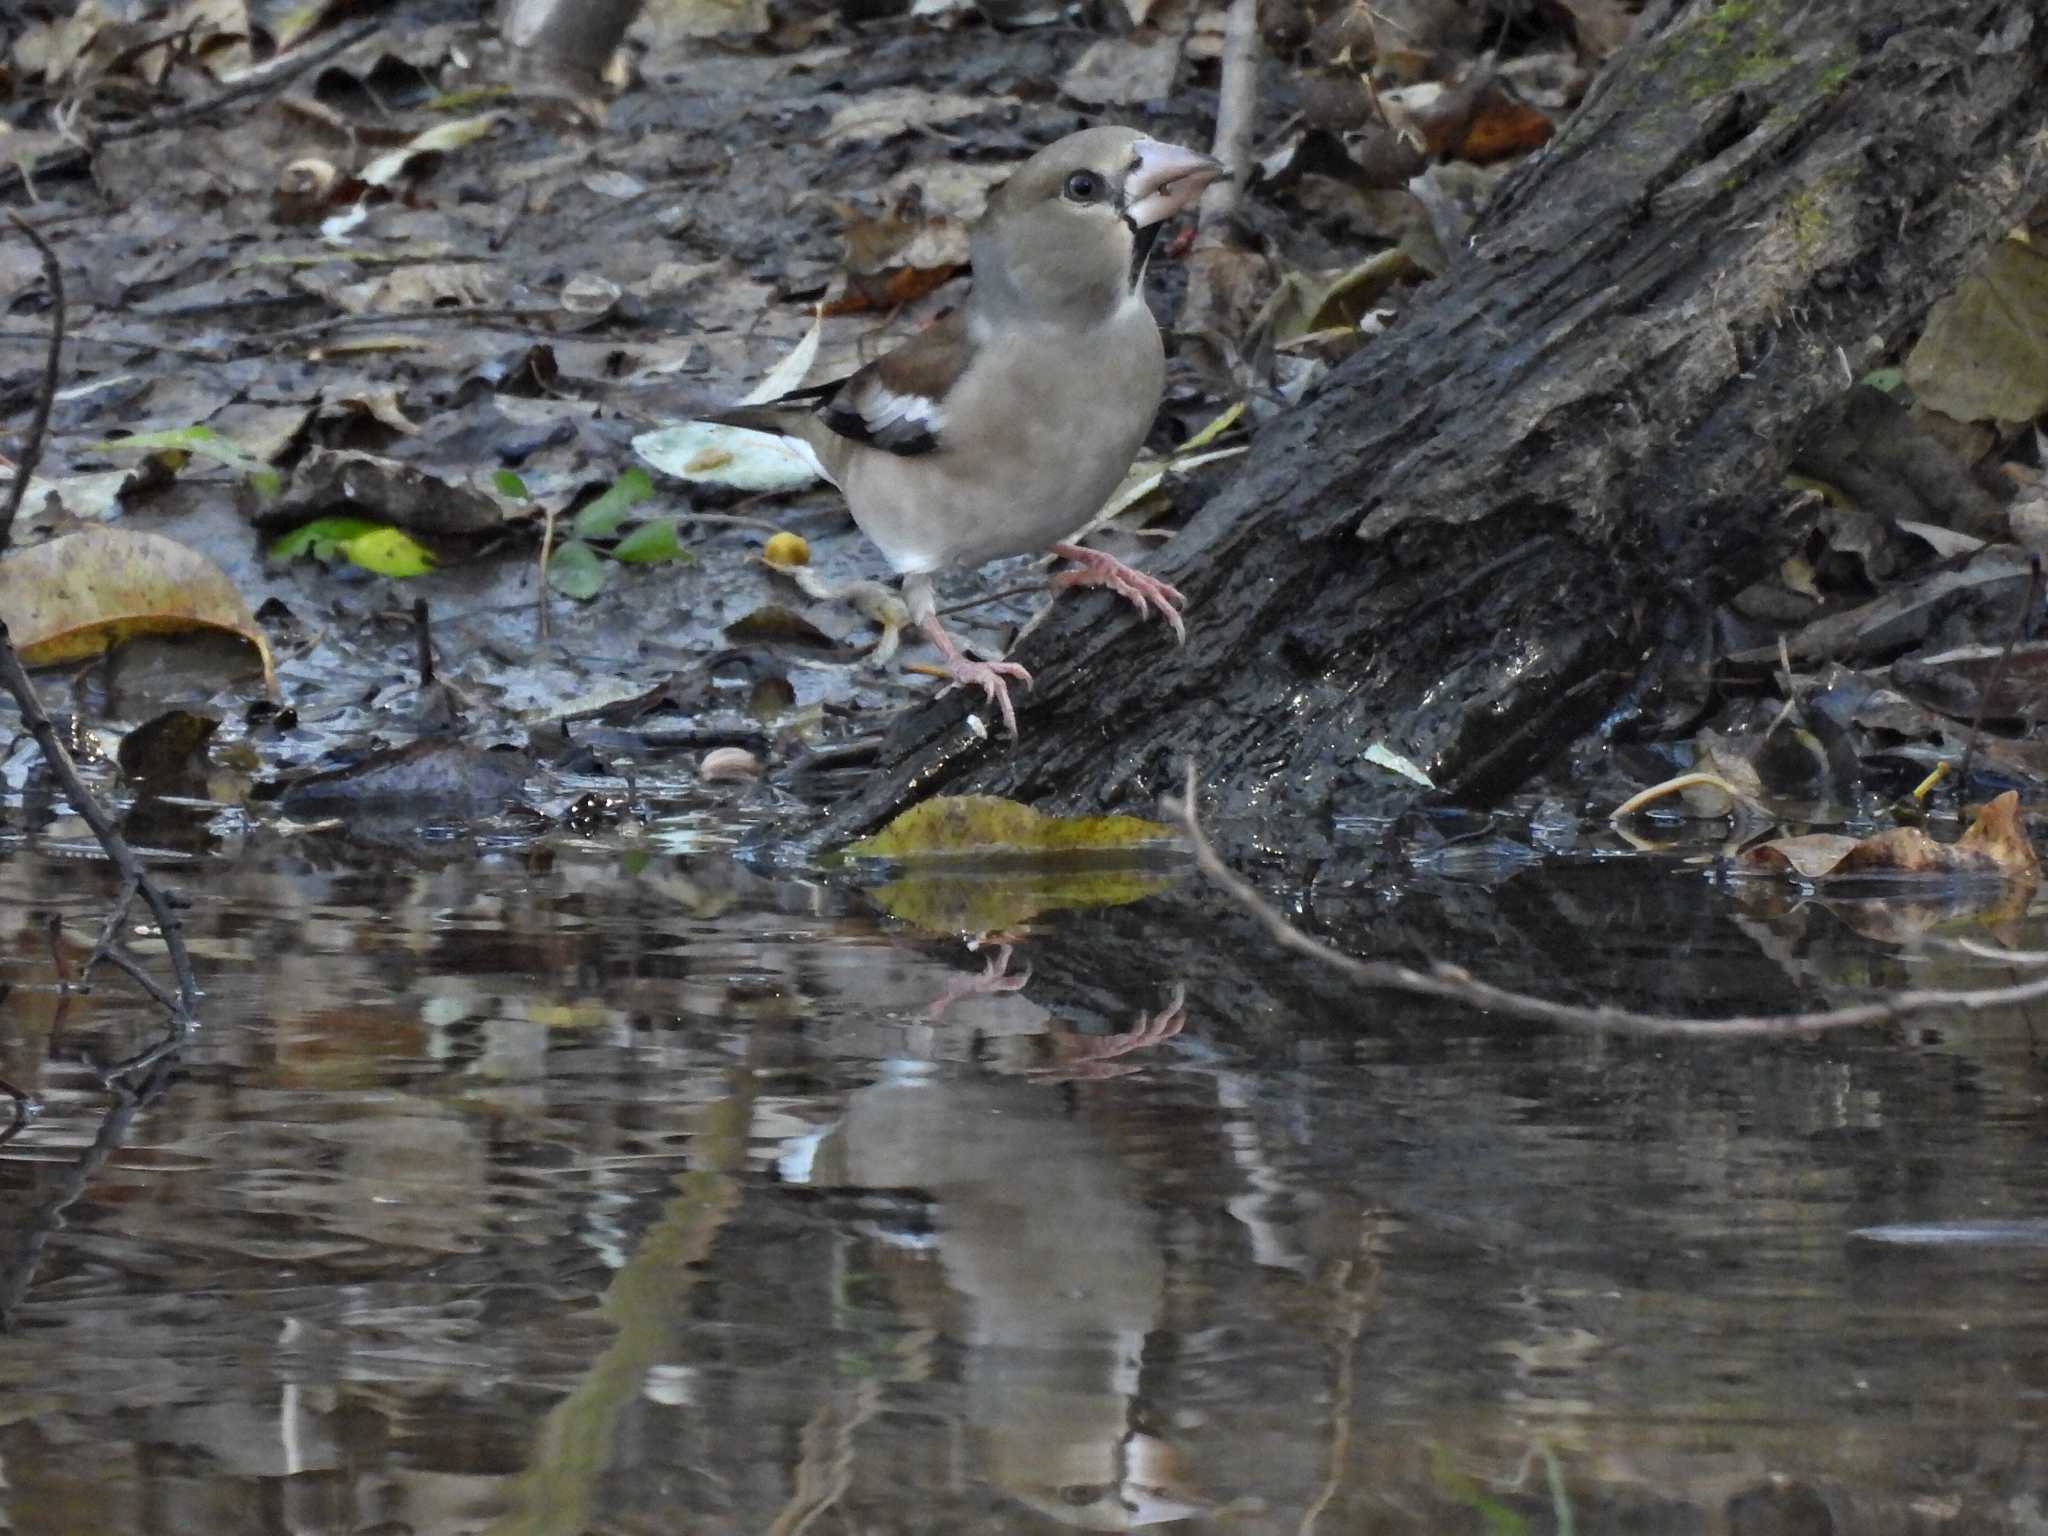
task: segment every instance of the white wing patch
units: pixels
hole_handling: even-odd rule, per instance
[[[921,452],[935,445],[943,427],[944,414],[939,402],[926,395],[892,390],[874,373],[856,381],[832,401],[825,416],[834,429],[894,452]]]

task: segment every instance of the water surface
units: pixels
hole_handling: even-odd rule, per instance
[[[156,1013],[115,979],[68,998],[56,986],[48,917],[73,968],[95,934],[111,884],[79,827],[50,818],[0,851],[0,1068],[42,1111],[0,1154],[0,1527],[16,1532],[879,1533],[1156,1529],[1248,1532],[2048,1530],[2048,1198],[2041,1177],[2048,1081],[2027,1014],[1939,1018],[1818,1038],[1701,1043],[1550,1031],[1343,988],[1269,952],[1177,868],[1136,901],[1019,919],[1013,950],[920,932],[845,887],[749,873],[700,822],[673,821],[594,843],[363,846],[316,835],[189,839],[181,869],[207,1024],[132,1104],[109,1096],[95,1070],[156,1038]],[[1754,907],[1684,860],[1520,854],[1487,844],[1312,895],[1319,918],[1398,958],[1428,947],[1497,981],[1645,1007],[1739,1011],[1841,1000],[1869,986],[2008,983],[2013,967],[1955,952],[1947,937],[2048,950],[2038,914],[1917,929],[1783,899]]]

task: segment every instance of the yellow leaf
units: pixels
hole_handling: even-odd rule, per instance
[[[878,833],[849,845],[845,852],[855,857],[918,858],[942,855],[995,854],[1044,856],[1126,851],[1176,845],[1176,832],[1164,824],[1129,816],[1051,817],[1020,803],[991,795],[932,798],[903,812]]]
[[[259,653],[266,686],[276,693],[274,667],[267,640],[225,572],[198,551],[160,535],[120,529],[92,529],[13,552],[0,562],[0,613],[25,664],[38,667],[99,655],[122,640],[143,633],[172,633],[204,628],[225,630],[246,639]]]

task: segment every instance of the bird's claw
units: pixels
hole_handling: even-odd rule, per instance
[[[1031,674],[1021,665],[1005,662],[982,662],[963,657],[952,657],[947,660],[947,669],[953,681],[949,686],[978,686],[986,696],[986,700],[1000,712],[1005,732],[1014,739],[1018,735],[1015,713],[1008,692],[1008,680],[1020,681],[1027,689],[1033,686]]]
[[[1185,628],[1180,611],[1187,601],[1178,589],[1102,552],[1081,545],[1054,545],[1055,552],[1076,563],[1078,569],[1062,571],[1052,579],[1055,587],[1102,586],[1130,600],[1144,619],[1156,614],[1171,626],[1178,643],[1185,643]]]

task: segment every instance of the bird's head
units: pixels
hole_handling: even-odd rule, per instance
[[[1147,257],[1164,220],[1190,205],[1224,169],[1215,159],[1121,127],[1101,127],[1072,134],[1039,151],[991,196],[988,209],[972,231],[976,302],[1008,317],[1085,323],[1112,314],[1141,283]]]

